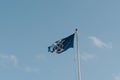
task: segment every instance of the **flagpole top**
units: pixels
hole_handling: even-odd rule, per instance
[[[78,29],[78,28],[76,28],[75,30],[77,33]]]

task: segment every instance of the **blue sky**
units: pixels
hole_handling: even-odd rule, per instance
[[[55,41],[70,35],[74,32],[77,26],[79,30],[79,40],[81,64],[81,80],[120,80],[120,65],[119,61],[120,61],[119,45],[120,37],[119,39],[120,29],[120,22],[119,24],[120,18],[120,9],[119,11],[120,5],[120,0],[0,0],[0,80],[77,80],[77,66],[76,51],[76,47],[70,49],[59,55],[54,53],[48,53],[47,47],[51,45]]]

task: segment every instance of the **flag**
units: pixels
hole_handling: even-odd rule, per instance
[[[73,34],[65,38],[59,40],[55,42],[50,46],[48,48],[48,52],[52,52],[51,53],[55,52],[59,54],[65,51],[70,48],[73,48],[74,46],[74,37],[75,33],[73,33]]]

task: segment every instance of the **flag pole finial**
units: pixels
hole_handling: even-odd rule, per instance
[[[76,28],[75,31],[78,31],[78,28]]]

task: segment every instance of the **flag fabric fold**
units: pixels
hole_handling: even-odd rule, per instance
[[[48,52],[52,52],[51,53],[55,52],[59,54],[65,51],[70,48],[73,48],[74,46],[74,37],[75,33],[73,33],[73,34],[65,38],[59,40],[55,42],[50,46],[48,48]]]

